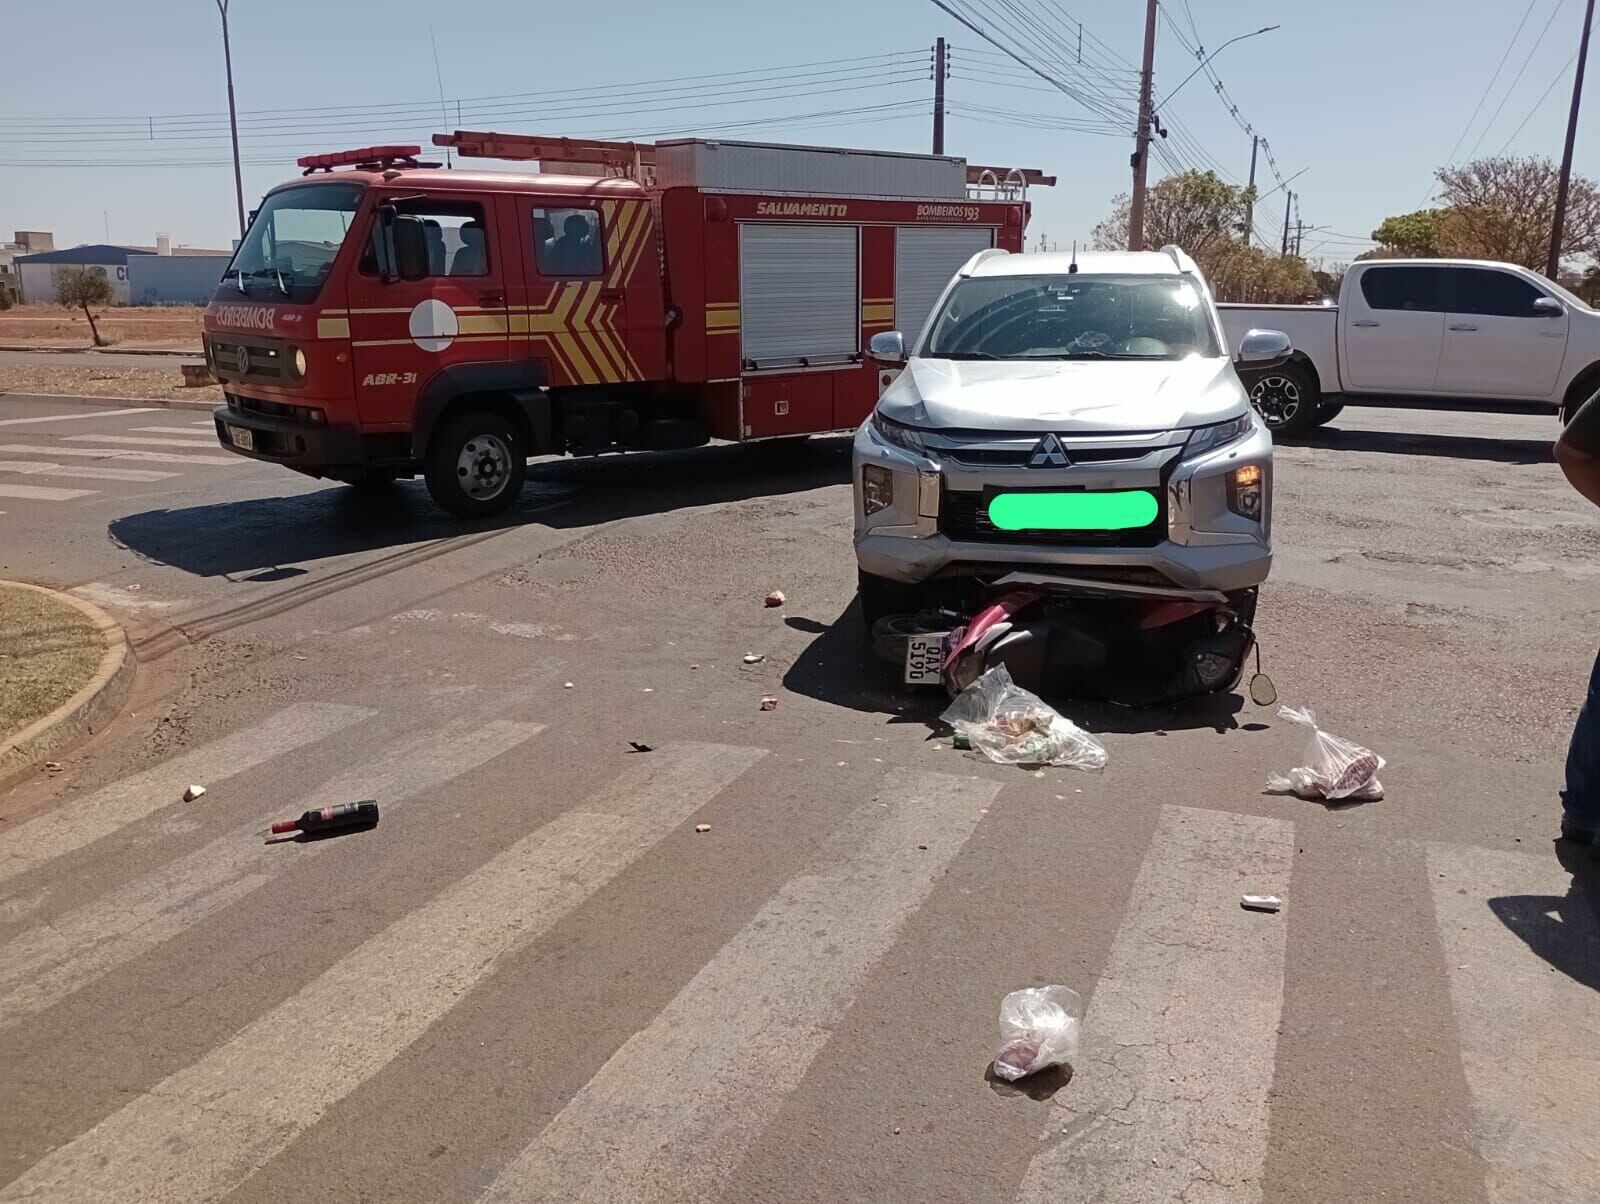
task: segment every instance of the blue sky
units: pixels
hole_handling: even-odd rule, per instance
[[[1058,75],[1100,109],[1091,111],[1011,63],[927,0],[863,0],[528,3],[524,0],[384,0],[232,0],[231,19],[247,205],[293,172],[297,154],[396,140],[423,141],[436,129],[462,126],[555,134],[640,136],[663,132],[920,151],[929,149],[927,49],[940,34],[954,43],[947,150],[976,162],[1039,167],[1060,177],[1055,190],[1037,190],[1032,233],[1064,244],[1087,235],[1128,183],[1126,122],[1145,6],[1129,0],[949,0],[998,30],[1025,13],[1035,58],[1065,59]],[[1452,153],[1560,153],[1583,0],[1516,0],[1496,6],[1439,0],[1342,0],[1331,5],[1252,0],[1168,0],[1158,39],[1155,91],[1160,98],[1196,66],[1185,41],[1210,47],[1270,23],[1283,28],[1225,49],[1212,64],[1241,118],[1267,138],[1283,176],[1298,172],[1299,209],[1311,258],[1351,259],[1378,220],[1427,201],[1433,169]],[[235,225],[218,18],[213,0],[64,0],[13,7],[5,19],[8,58],[0,114],[0,237],[17,228],[54,230],[59,245],[104,240],[150,244],[159,230],[183,245],[227,246]],[[1249,168],[1250,141],[1203,73],[1163,109],[1168,167],[1195,162],[1242,181]],[[1591,63],[1587,121],[1579,130],[1576,169],[1600,173],[1600,64]],[[1281,190],[1257,210],[1258,230],[1276,241],[1284,213]],[[440,117],[429,26],[435,35],[449,122]],[[1078,21],[1084,23],[1084,64],[1077,63]],[[1263,160],[1262,190],[1276,184]]]

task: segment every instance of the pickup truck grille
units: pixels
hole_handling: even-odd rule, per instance
[[[1037,444],[1031,444],[1023,448],[966,446],[941,448],[937,452],[942,457],[963,465],[978,467],[1027,467]],[[1129,462],[1139,460],[1149,454],[1150,448],[1068,446],[1067,454],[1073,464]]]
[[[1166,489],[1153,490],[1158,500],[1158,516],[1148,525],[1140,528],[1102,531],[1011,531],[998,529],[988,518],[985,494],[981,491],[943,489],[941,495],[938,525],[940,533],[954,540],[1000,544],[1021,544],[1072,547],[1102,547],[1143,548],[1157,546],[1167,538]]]

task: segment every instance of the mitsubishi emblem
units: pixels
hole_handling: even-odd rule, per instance
[[[1046,467],[1069,467],[1071,462],[1056,435],[1050,433],[1041,440],[1030,455],[1028,466],[1033,468]]]

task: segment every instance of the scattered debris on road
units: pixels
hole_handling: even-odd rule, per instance
[[[707,823],[700,823],[695,826],[695,832],[701,834],[707,833],[711,831],[711,825]]]
[[[1015,990],[1002,999],[1000,1013],[1000,1048],[994,1060],[994,1069],[997,1076],[1008,1081],[1014,1081],[1049,1067],[1068,1063],[1078,1053],[1083,1001],[1078,993],[1062,984]]]
[[[778,705],[778,697],[771,695],[763,695],[760,701],[760,710],[764,711],[771,711],[776,709]]]
[[[569,681],[563,684],[563,689],[574,689],[574,683]]]
[[[192,802],[207,793],[206,787],[198,784],[192,784],[188,786],[183,795],[183,800],[187,802]]]
[[[62,771],[64,767],[62,763],[55,761],[45,761],[44,767],[48,773],[58,773]]]
[[[655,751],[653,746],[635,741],[631,740],[628,742],[633,753],[647,753]]]
[[[1107,753],[1099,741],[1060,714],[1034,694],[1015,685],[1005,664],[987,670],[957,696],[940,718],[969,739],[970,743],[993,762],[1030,766],[1053,765],[1101,771],[1107,762]]]
[[[1282,706],[1278,717],[1313,729],[1306,753],[1307,765],[1289,770],[1287,775],[1269,774],[1266,787],[1269,793],[1291,793],[1306,799],[1371,801],[1383,798],[1383,788],[1376,775],[1386,764],[1385,759],[1368,749],[1320,729],[1311,710]]]
[[[773,590],[766,594],[763,600],[764,606],[768,608],[774,608],[783,606],[786,601],[786,596],[781,590]]]
[[[743,663],[747,665],[753,665],[761,663],[765,660],[765,656],[761,654],[748,653],[743,656]]]
[[[1245,909],[1266,912],[1277,912],[1281,909],[1282,901],[1279,897],[1272,895],[1261,895],[1245,894],[1241,900],[1241,907]]]
[[[269,827],[267,843],[278,843],[288,840],[305,839],[370,829],[378,824],[380,816],[378,803],[374,800],[361,801],[306,811],[298,818],[275,822]]]

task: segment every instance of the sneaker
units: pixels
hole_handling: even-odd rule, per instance
[[[1560,834],[1560,839],[1579,846],[1600,847],[1600,831],[1580,826],[1565,818],[1561,821]]]

